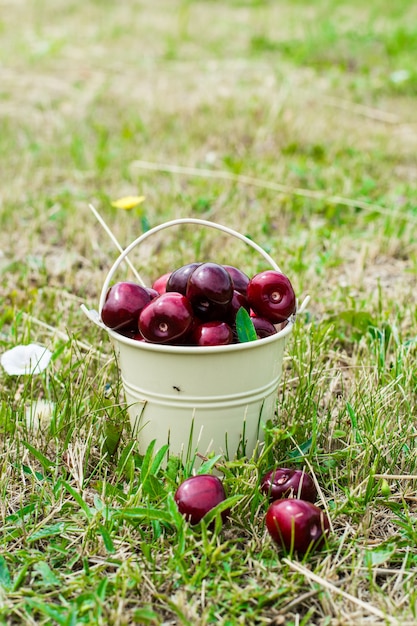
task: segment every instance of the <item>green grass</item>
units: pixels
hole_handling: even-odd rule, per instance
[[[12,377],[0,371],[0,623],[33,625],[222,624],[314,626],[417,623],[416,485],[417,215],[416,171],[416,3],[365,3],[184,0],[133,1],[129,3],[36,0],[8,3],[0,19],[0,149],[2,156],[0,191],[0,352],[29,341],[46,345],[54,355],[46,371],[34,377]],[[146,229],[172,218],[191,216],[221,222],[248,235],[265,248],[290,277],[300,298],[311,295],[308,310],[299,317],[287,349],[275,419],[260,457],[216,461],[232,506],[229,522],[190,528],[176,510],[172,495],[180,482],[193,472],[191,463],[182,465],[151,448],[143,456],[131,434],[118,367],[108,337],[87,320],[79,304],[96,308],[103,281],[118,253],[87,207],[92,201],[123,247]],[[321,487],[319,503],[328,510],[334,528],[326,548],[303,559],[276,551],[263,524],[267,504],[257,489],[263,473],[276,464],[308,468]],[[201,257],[233,263],[253,274],[263,266],[259,258],[239,243],[189,230],[164,236],[132,259],[149,281],[176,265]],[[116,197],[144,194],[146,202],[129,212],[110,206]],[[41,422],[29,420],[31,403],[43,401],[47,415]],[[194,471],[213,471],[213,459]]]

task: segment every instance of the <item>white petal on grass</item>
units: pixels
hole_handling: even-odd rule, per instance
[[[18,345],[2,354],[0,362],[6,372],[10,375],[22,375],[39,374],[47,367],[52,356],[51,351],[44,347],[37,344],[28,344],[26,345]]]
[[[31,402],[31,404],[25,407],[25,417],[27,426],[35,431],[37,431],[41,426],[45,426],[49,424],[53,415],[55,407],[55,403],[44,400],[39,400]]]
[[[410,77],[410,73],[408,70],[404,69],[400,69],[390,74],[390,78],[391,82],[398,84],[407,81]]]

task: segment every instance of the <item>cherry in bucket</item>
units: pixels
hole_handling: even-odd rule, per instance
[[[204,321],[222,320],[227,313],[228,308],[233,296],[233,283],[230,275],[225,268],[215,263],[208,262],[200,264],[190,275],[187,284],[186,295],[192,305],[195,315]]]
[[[245,295],[247,291],[247,287],[250,280],[246,273],[234,266],[226,265],[222,266],[227,270],[231,277],[233,282],[233,286],[235,290]]]
[[[208,512],[226,499],[224,487],[220,479],[214,475],[206,474],[203,474],[190,477],[183,481],[176,491],[174,496],[179,512],[184,515],[191,525],[199,523]],[[224,511],[221,513],[224,522],[228,516],[229,511]]]
[[[275,328],[274,324],[265,318],[256,316],[251,316],[252,322],[254,326],[257,337],[260,339],[270,336],[277,333],[277,329]]]
[[[274,270],[267,270],[255,275],[249,282],[247,289],[247,297],[250,306],[257,315],[265,318],[275,324],[282,322],[289,318],[296,310],[296,297],[291,283],[287,276]]]
[[[236,316],[238,311],[241,307],[245,308],[248,312],[250,311],[249,304],[248,304],[246,296],[242,293],[234,289],[233,295],[228,307],[227,313],[225,316],[226,322],[227,320],[229,324],[234,325],[236,320]]]
[[[166,291],[175,291],[180,293],[186,296],[186,291],[189,278],[194,271],[201,263],[196,262],[192,262],[185,265],[173,271],[170,276],[166,284]]]
[[[319,507],[308,501],[291,498],[278,500],[270,504],[265,517],[266,527],[273,541],[281,548],[289,552],[296,552],[302,555],[321,547],[330,531],[330,523],[328,517]]]
[[[166,292],[151,301],[142,311],[139,316],[139,330],[142,336],[149,342],[165,344],[176,342],[185,338],[192,328],[194,318],[191,306],[186,297],[179,293],[175,292]]]
[[[218,321],[213,321],[196,325],[192,334],[192,339],[194,344],[200,346],[208,346],[225,345],[230,344],[233,340],[233,332],[231,327],[226,322]]]
[[[142,310],[151,300],[151,295],[148,289],[138,284],[131,282],[118,282],[111,286],[107,293],[106,298],[101,313],[101,317],[104,324],[110,328],[121,331],[132,330],[137,330],[137,324],[139,315]]]
[[[152,284],[152,289],[153,289],[160,294],[165,293],[167,284],[172,272],[166,272],[157,278]]]

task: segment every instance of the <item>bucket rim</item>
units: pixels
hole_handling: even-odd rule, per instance
[[[221,353],[232,353],[247,350],[256,349],[279,341],[286,338],[292,332],[294,324],[294,320],[289,320],[285,327],[276,333],[267,337],[248,342],[234,343],[223,345],[208,346],[178,345],[154,343],[136,340],[125,336],[108,327],[104,327],[109,336],[116,342],[141,350],[172,355],[177,354],[191,354],[200,357],[208,354]]]

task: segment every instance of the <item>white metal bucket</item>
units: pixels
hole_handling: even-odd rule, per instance
[[[152,440],[156,439],[156,449],[169,442],[169,454],[191,457],[197,452],[204,456],[213,452],[232,459],[237,453],[250,456],[263,439],[263,426],[267,420],[273,419],[276,406],[278,388],[281,376],[285,344],[292,330],[295,317],[277,334],[257,341],[219,346],[202,347],[165,345],[141,342],[127,338],[108,328],[101,321],[101,312],[109,286],[117,269],[131,251],[145,240],[161,230],[181,224],[194,224],[217,229],[241,240],[259,252],[274,270],[281,271],[279,267],[265,251],[250,239],[225,226],[204,220],[185,218],[164,223],[144,233],[129,245],[116,260],[104,281],[99,304],[99,313],[83,308],[91,320],[106,330],[114,345],[123,383],[131,424],[139,443],[140,452],[144,452]]]

